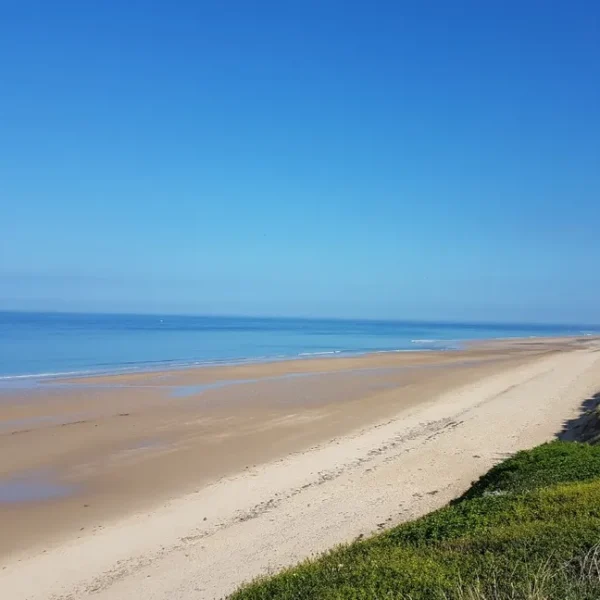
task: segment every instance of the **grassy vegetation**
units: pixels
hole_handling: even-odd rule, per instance
[[[236,600],[282,599],[297,600],[387,599],[428,600],[599,600],[600,593],[600,447],[571,442],[554,442],[518,454],[492,469],[461,498],[444,508],[416,521],[401,525],[377,536],[340,547],[321,557],[244,587],[231,597]]]

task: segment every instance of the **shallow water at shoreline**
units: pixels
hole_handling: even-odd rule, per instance
[[[600,328],[587,326],[481,324],[315,319],[229,317],[200,317],[164,315],[120,315],[0,312],[0,382],[6,379],[90,375],[152,371],[195,367],[270,362],[300,358],[304,359],[360,355],[375,352],[400,352],[408,350],[434,350],[457,349],[463,341],[519,337],[580,335],[599,332]]]

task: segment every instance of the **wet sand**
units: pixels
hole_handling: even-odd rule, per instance
[[[391,419],[400,424],[417,410],[443,414],[451,405],[440,400],[450,394],[501,376],[509,383],[514,373],[536,368],[541,362],[579,355],[595,359],[596,339],[514,340],[474,345],[462,351],[376,354],[358,357],[303,360],[24,383],[0,387],[0,558],[7,565],[60,551],[64,544],[81,543],[119,527],[125,519],[151,519],[151,514],[193,494],[203,494],[239,475],[250,477],[265,466],[336,445],[371,426],[376,428]],[[202,503],[196,507],[198,525],[215,508]],[[252,486],[241,489],[252,495]],[[573,410],[574,399],[565,410]]]

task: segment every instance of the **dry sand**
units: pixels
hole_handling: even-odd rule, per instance
[[[5,391],[0,396],[0,493],[4,484],[40,473],[70,492],[63,497],[0,504],[1,551],[0,598],[33,600],[69,598],[185,600],[222,597],[243,582],[333,546],[430,511],[462,492],[470,482],[508,454],[554,437],[568,419],[576,417],[583,401],[600,389],[600,347],[594,339],[491,343],[452,353],[414,353],[292,362],[77,380],[48,385],[38,389]]]

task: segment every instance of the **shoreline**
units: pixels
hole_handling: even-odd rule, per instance
[[[355,413],[356,421],[340,428],[337,435],[330,427],[320,441],[301,444],[299,450],[272,453],[271,458],[221,475],[199,488],[104,522],[101,526],[5,555],[0,584],[14,600],[41,600],[51,596],[84,598],[91,594],[98,600],[122,600],[152,593],[157,600],[221,597],[248,579],[294,563],[311,554],[417,516],[442,505],[466,489],[472,480],[510,452],[537,444],[557,434],[564,420],[574,415],[587,395],[600,389],[598,341],[573,347],[549,344],[532,352],[505,348],[500,354],[506,362],[428,371],[428,377],[412,381],[409,386],[394,387],[367,399],[368,413],[358,411],[363,399],[344,401],[342,413]],[[386,398],[393,401],[388,415],[365,419]],[[398,399],[418,389],[411,402],[398,405]]]
[[[0,387],[3,381],[38,379],[46,381],[69,379],[83,379],[87,377],[107,377],[134,374],[152,374],[168,371],[173,372],[207,368],[230,367],[249,365],[257,365],[315,359],[355,358],[369,355],[420,352],[453,351],[461,349],[457,347],[445,349],[411,349],[355,351],[343,351],[302,353],[297,355],[233,359],[216,359],[212,361],[172,364],[168,362],[162,363],[154,367],[112,367],[105,369],[93,369],[82,371],[55,372],[7,375],[0,375]]]
[[[115,366],[91,368],[80,370],[34,373],[0,374],[0,392],[14,382],[40,380],[44,382],[67,379],[84,379],[90,377],[105,377],[160,373],[165,371],[174,372],[198,369],[266,364],[310,360],[321,360],[341,358],[355,358],[368,357],[372,355],[391,354],[442,352],[457,352],[474,346],[501,343],[507,343],[530,340],[550,341],[554,340],[577,341],[593,340],[599,337],[599,333],[580,333],[582,334],[559,335],[554,334],[540,335],[481,338],[417,340],[410,341],[417,345],[421,342],[447,344],[439,347],[360,350],[340,350],[317,352],[304,352],[294,355],[280,355],[231,359],[211,359],[204,361],[194,360],[178,363],[174,361],[160,361],[152,366],[142,362],[137,366],[125,367]]]

